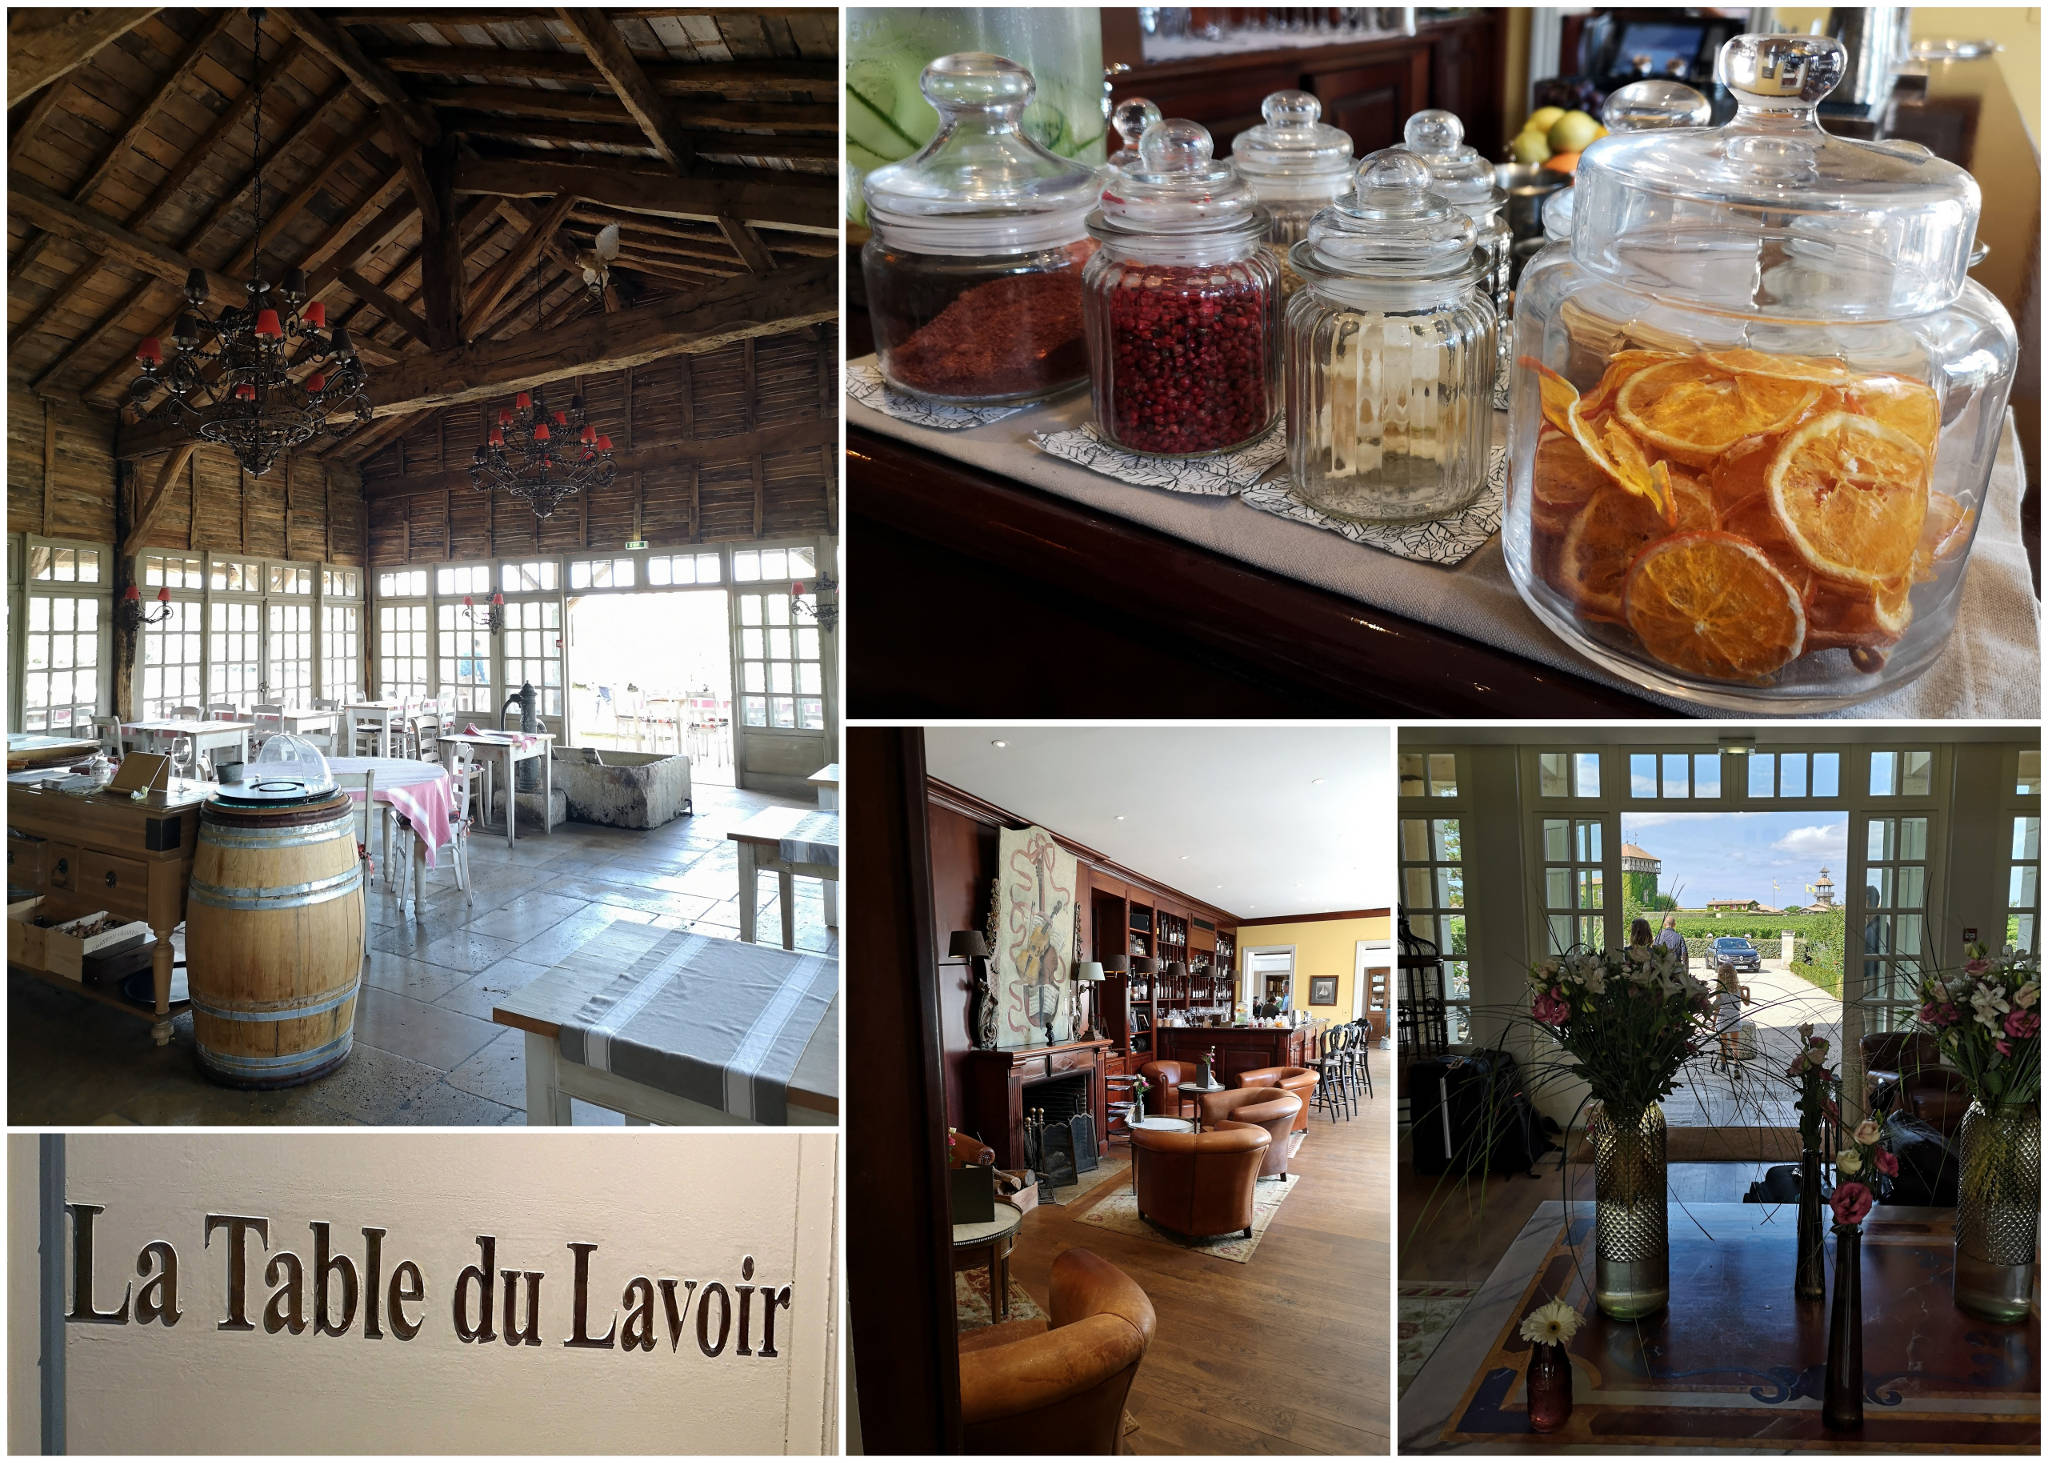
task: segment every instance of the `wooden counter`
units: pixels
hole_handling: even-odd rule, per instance
[[[1154,1035],[1159,1056],[1192,1064],[1213,1048],[1216,1074],[1227,1086],[1241,1072],[1269,1067],[1304,1065],[1309,1027],[1303,1026],[1287,1029],[1239,1027],[1160,1027]]]
[[[175,781],[169,791],[138,803],[119,793],[79,797],[13,782],[8,786],[8,885],[44,896],[47,913],[65,920],[100,911],[148,922],[156,940],[153,961],[155,997],[153,1035],[158,1045],[168,1044],[172,1033],[170,992],[173,961],[171,935],[184,918],[202,804],[218,789],[210,783]],[[146,1014],[116,994],[60,979],[60,986],[135,1014]]]

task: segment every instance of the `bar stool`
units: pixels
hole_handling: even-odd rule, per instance
[[[1340,1116],[1350,1118],[1345,1091],[1345,1066],[1343,1058],[1343,1027],[1332,1027],[1324,1035],[1321,1042],[1321,1055],[1308,1063],[1319,1074],[1312,1105],[1316,1111],[1327,1111],[1333,1122]]]
[[[1352,1022],[1353,1042],[1346,1052],[1354,1065],[1354,1092],[1358,1082],[1362,1082],[1364,1093],[1368,1099],[1375,1096],[1370,1068],[1370,1053],[1372,1045],[1370,1024],[1364,1017]]]

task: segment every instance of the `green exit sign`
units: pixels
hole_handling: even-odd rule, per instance
[[[625,548],[630,551],[635,550],[645,550],[648,546],[648,542],[643,539],[635,539],[627,542]]]

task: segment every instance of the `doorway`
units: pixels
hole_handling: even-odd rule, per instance
[[[1805,1022],[1830,1042],[1831,1065],[1840,1058],[1847,935],[1851,818],[1843,811],[1805,809],[1797,812],[1649,812],[1620,814],[1622,939],[1636,918],[1646,919],[1655,934],[1669,915],[1687,942],[1691,971],[1712,986],[1722,956],[1737,967],[1735,979],[1745,997],[1733,1066],[1714,1071],[1712,1050],[1686,1069],[1664,1107],[1672,1127],[1797,1126],[1792,1088],[1782,1075],[1802,1041],[1798,1028]]]
[[[568,735],[572,745],[690,756],[692,782],[734,786],[730,597],[724,588],[709,589],[572,596],[567,600],[572,679],[569,686]]]

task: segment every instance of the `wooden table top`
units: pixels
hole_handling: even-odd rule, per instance
[[[840,764],[834,762],[811,774],[807,779],[810,784],[816,786],[838,788],[840,781]]]
[[[1425,1441],[1410,1431],[1417,1417],[1431,1413],[1435,1389],[1462,1379],[1463,1395],[1432,1445],[1481,1451],[1724,1447],[1898,1453],[1969,1450],[2039,1452],[2040,1320],[2002,1327],[1967,1316],[1952,1301],[1953,1210],[1879,1207],[1863,1227],[1862,1268],[1865,1421],[1860,1434],[1831,1433],[1820,1420],[1829,1303],[1793,1299],[1796,1216],[1792,1206],[1711,1204],[1670,1208],[1671,1302],[1663,1313],[1639,1322],[1614,1322],[1599,1314],[1588,1291],[1594,1264],[1594,1206],[1544,1204],[1523,1237],[1547,1232],[1548,1244],[1517,1243],[1402,1399],[1403,1452]],[[1564,1298],[1587,1319],[1568,1348],[1574,1370],[1574,1410],[1564,1430],[1539,1439],[1528,1430],[1524,1378],[1530,1347],[1517,1333],[1521,1317],[1554,1296]],[[1453,1345],[1469,1324],[1490,1333],[1477,1353]],[[1447,1361],[1460,1375],[1431,1377]],[[1827,1252],[1833,1294],[1834,1241]]]
[[[492,1021],[555,1040],[564,1022],[573,1020],[593,996],[603,992],[646,947],[647,926],[611,924],[566,959],[495,1006]],[[787,1102],[792,1106],[834,1115],[839,1114],[839,1053],[840,1001],[836,995],[799,1061],[788,1083]],[[804,958],[793,952],[788,952],[790,960]],[[770,948],[756,945],[745,948],[758,950]]]
[[[752,815],[736,828],[729,831],[728,838],[735,841],[778,845],[801,821],[822,816],[836,818],[835,810],[810,807],[770,806]]]
[[[57,737],[33,734],[9,734],[7,740],[8,772],[44,767],[58,767],[89,757],[100,749],[95,738]]]

